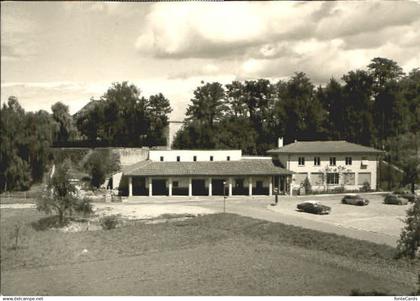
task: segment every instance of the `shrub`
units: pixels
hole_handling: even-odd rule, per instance
[[[83,214],[84,215],[89,215],[93,213],[93,208],[91,199],[87,197],[82,198],[84,199],[78,199],[80,200],[76,201],[74,208],[75,211]]]
[[[371,187],[369,183],[370,182],[365,181],[363,184],[362,188],[359,190],[362,192],[367,192],[371,191]]]
[[[398,258],[405,257],[414,258],[417,256],[420,245],[420,201],[418,198],[412,207],[407,210],[407,216],[405,220],[405,226],[400,236],[400,240],[398,241],[397,250],[398,252],[396,257]]]
[[[340,186],[340,187],[333,188],[332,191],[334,193],[344,193],[345,191],[344,187]]]
[[[303,183],[303,187],[305,188],[305,192],[306,194],[310,194],[312,191],[311,183],[310,182],[308,178],[309,177],[306,177]]]
[[[105,230],[109,230],[114,229],[116,228],[119,222],[119,217],[116,215],[108,215],[110,216],[105,216],[101,218],[99,222],[100,222],[101,227]]]

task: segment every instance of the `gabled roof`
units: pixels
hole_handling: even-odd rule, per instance
[[[127,176],[215,176],[264,175],[280,175],[291,174],[293,173],[281,167],[278,163],[271,160],[263,159],[241,159],[243,160],[231,161],[208,161],[186,162],[166,162],[152,161],[148,160],[137,163],[128,167],[123,170],[123,174]]]
[[[294,154],[303,154],[308,153],[312,154],[325,153],[353,153],[378,154],[383,153],[383,151],[368,147],[357,144],[352,143],[342,140],[337,141],[300,141],[289,144],[282,147],[270,150],[267,152],[273,154],[277,153]]]

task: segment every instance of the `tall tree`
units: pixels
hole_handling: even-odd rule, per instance
[[[56,132],[55,141],[60,142],[67,142],[75,133],[75,129],[74,129],[72,117],[69,112],[69,107],[60,102],[58,102],[51,106],[53,119],[54,119],[57,125]]]
[[[165,145],[166,142],[164,130],[169,126],[168,119],[169,121],[168,115],[172,112],[172,108],[170,106],[169,100],[164,97],[160,92],[159,94],[150,96],[147,105],[147,113],[149,122],[149,126],[148,145]]]

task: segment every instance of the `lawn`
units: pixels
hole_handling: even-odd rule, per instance
[[[197,217],[188,220],[155,224],[131,223],[123,227],[108,231],[104,230],[72,233],[65,233],[55,230],[36,231],[30,224],[45,216],[33,209],[1,209],[1,293],[5,295],[349,295],[352,290],[370,291],[374,290],[395,294],[408,294],[416,289],[417,271],[420,267],[418,262],[414,265],[392,259],[394,252],[393,248],[330,234],[229,214],[215,214]],[[22,237],[17,250],[13,249],[14,241],[12,234],[17,223],[21,224]]]

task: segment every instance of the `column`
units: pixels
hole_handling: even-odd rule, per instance
[[[249,177],[248,182],[249,180],[249,196],[252,196],[252,177]]]
[[[132,185],[132,179],[131,175],[128,179],[128,194],[130,198],[133,194],[131,193],[133,192]]]
[[[193,178],[189,177],[188,192],[189,197],[193,196],[192,195],[192,179]]]
[[[289,179],[289,190],[290,188],[289,193],[291,197],[293,194],[292,181],[293,183],[292,178],[294,176],[290,176]]]
[[[355,187],[358,188],[359,188],[358,181],[358,172],[355,172]]]
[[[232,196],[232,184],[233,180],[230,176],[229,178],[229,181],[228,186],[229,184],[228,189],[228,196]]]
[[[148,178],[149,184],[149,196],[151,197],[153,194],[152,190],[153,188],[152,182],[152,178]]]
[[[212,196],[212,179],[210,176],[209,181],[209,182],[208,189],[209,187],[208,195],[211,196]]]
[[[168,181],[168,196],[172,196],[172,178],[169,178]]]
[[[270,177],[269,182],[269,196],[272,196],[273,186],[273,177]]]

